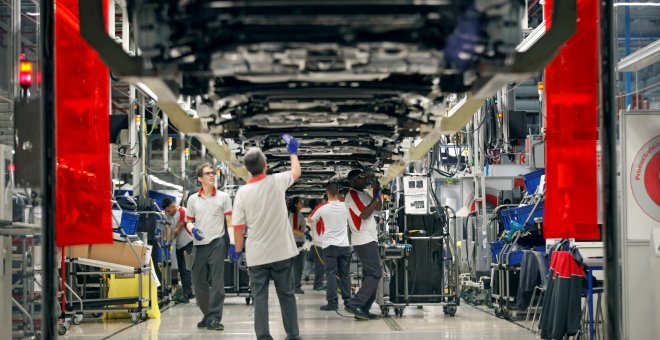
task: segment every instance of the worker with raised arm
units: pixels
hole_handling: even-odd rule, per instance
[[[283,135],[291,161],[291,170],[267,176],[266,157],[260,149],[256,148],[249,149],[244,156],[244,165],[252,176],[246,185],[238,190],[234,203],[235,256],[239,256],[243,249],[245,231],[247,231],[247,241],[245,247],[245,254],[250,278],[251,292],[254,299],[254,329],[258,339],[272,339],[269,328],[268,297],[269,281],[273,280],[278,298],[287,340],[300,339],[297,312],[297,306],[292,278],[293,260],[299,253],[289,221],[285,195],[286,191],[301,175],[301,169],[297,155],[299,142],[291,136]]]
[[[348,302],[346,307],[347,311],[352,312],[357,320],[366,320],[378,318],[378,316],[369,312],[370,309],[376,298],[377,289],[382,273],[378,244],[378,229],[375,216],[382,206],[380,187],[371,175],[359,169],[349,171],[347,178],[350,188],[345,198],[345,204],[348,211],[351,234],[351,242],[354,250],[357,255],[363,270],[363,278],[361,288]],[[373,188],[373,197],[364,191],[370,184]]]
[[[208,164],[204,164],[197,169],[197,179],[201,186],[200,190],[188,198],[187,217],[190,222],[189,227],[194,239],[193,244],[193,252],[192,277],[197,303],[204,315],[202,320],[197,324],[197,328],[206,328],[210,330],[224,330],[224,326],[221,322],[225,297],[224,280],[224,265],[228,247],[225,240],[226,227],[232,223],[232,203],[229,195],[216,189],[215,184],[215,170]]]

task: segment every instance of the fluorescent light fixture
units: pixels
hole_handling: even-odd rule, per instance
[[[660,3],[648,2],[619,2],[612,5],[615,7],[660,7]]]

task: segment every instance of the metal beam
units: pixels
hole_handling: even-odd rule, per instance
[[[638,71],[656,63],[660,62],[660,38],[654,42],[620,60],[617,66],[617,72],[633,72]]]

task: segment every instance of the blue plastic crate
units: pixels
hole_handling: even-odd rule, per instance
[[[528,205],[515,208],[516,219],[520,224],[524,224],[527,220],[527,226],[532,226],[536,223],[534,222],[535,218],[543,218],[544,210],[544,202],[542,201],[538,203],[538,204],[534,210],[534,205]],[[529,217],[530,213],[533,216]]]
[[[120,233],[122,236],[131,235],[136,235],[137,229],[139,218],[139,214],[135,212],[127,211],[122,211],[122,215],[120,223],[121,230]]]
[[[494,242],[491,242],[490,245],[491,255],[492,259],[492,263],[498,263],[498,257],[504,246],[504,241],[498,241]]]
[[[527,205],[518,207],[514,207],[502,210],[501,213],[502,220],[505,230],[511,230],[511,221],[515,221],[523,225],[527,221],[527,226],[532,226],[535,224],[534,220],[539,217],[543,219],[544,209],[544,203],[542,200],[536,207],[534,210],[534,205]],[[527,219],[530,214],[532,214],[528,221]]]
[[[541,177],[545,174],[545,170],[544,169],[540,169],[523,175],[523,179],[525,183],[526,188],[528,195],[530,195],[534,193],[539,185],[541,180]]]

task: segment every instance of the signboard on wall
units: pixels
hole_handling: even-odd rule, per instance
[[[660,226],[660,111],[633,111],[635,112],[624,112],[622,128],[623,132],[622,140],[623,158],[622,181],[625,189],[623,198],[624,210],[624,224],[627,229],[627,240],[649,240],[652,228]]]

